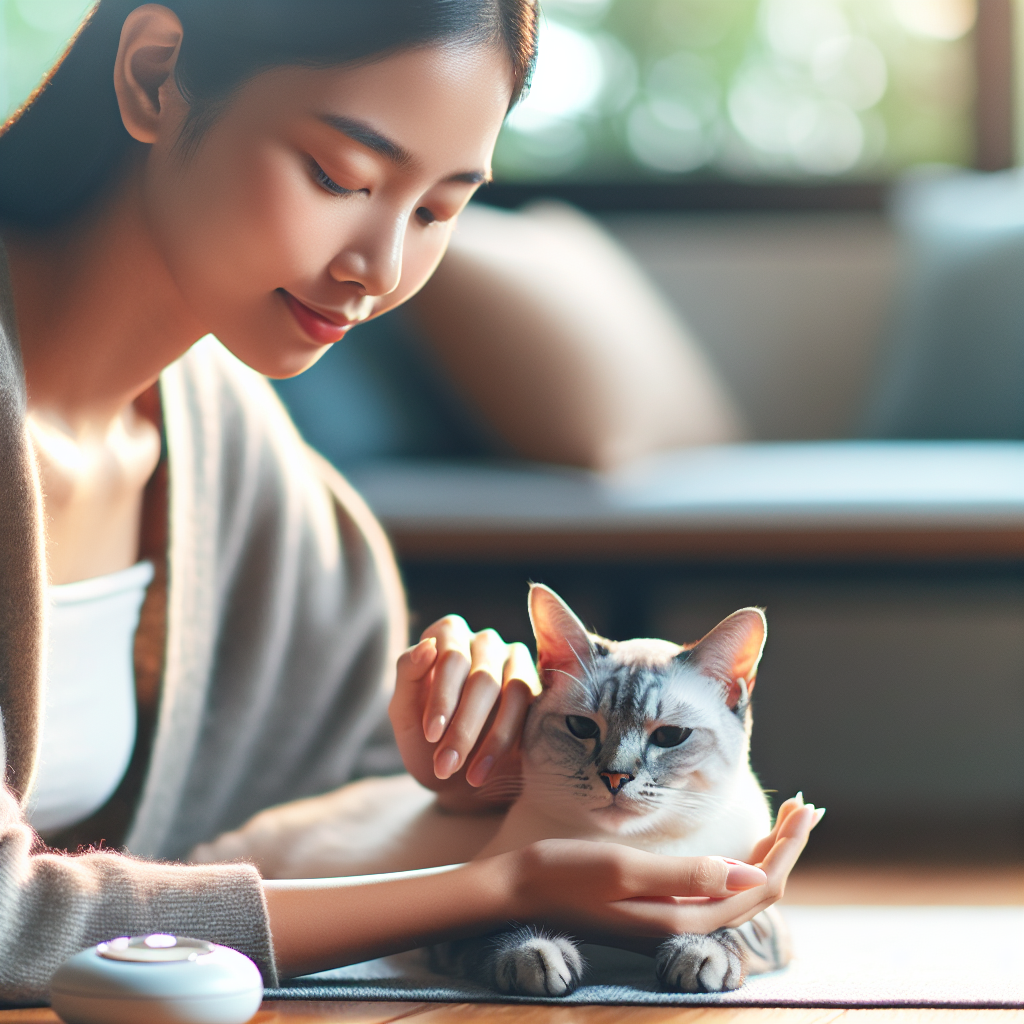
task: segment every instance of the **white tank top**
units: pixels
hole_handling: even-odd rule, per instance
[[[137,716],[134,680],[134,638],[144,597],[154,572],[151,562],[141,562],[128,569],[102,577],[49,587],[49,623],[47,643],[47,678],[38,773],[27,819],[39,832],[53,832],[87,819],[111,797],[125,774],[135,746]]]

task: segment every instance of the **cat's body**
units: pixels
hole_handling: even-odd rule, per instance
[[[539,586],[531,588],[530,605],[538,646],[538,661],[544,689],[531,708],[523,733],[523,789],[481,857],[515,849],[544,838],[570,838],[619,843],[655,853],[685,856],[715,855],[745,860],[771,826],[769,805],[749,765],[750,692],[765,639],[765,619],[759,609],[743,609],[728,618],[698,644],[682,647],[659,640],[610,641],[590,634],[556,594]],[[577,986],[585,966],[571,937],[549,935],[531,927],[514,927],[480,940],[446,944],[433,950],[434,965],[514,994],[565,995]],[[789,955],[783,924],[777,913],[768,913],[741,927],[704,935],[667,936],[654,963],[660,980],[667,987],[688,992],[738,988],[746,975],[783,966]]]

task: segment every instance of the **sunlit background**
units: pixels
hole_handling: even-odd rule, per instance
[[[971,159],[972,56],[969,36],[975,20],[974,0],[547,0],[542,31],[541,56],[531,96],[512,116],[499,148],[498,168],[506,177],[563,176],[598,179],[702,172],[732,177],[879,176],[920,162],[963,164]]]
[[[545,0],[540,58],[531,96],[512,115],[498,147],[495,170],[505,180],[545,179],[616,180],[693,174],[739,178],[878,178],[920,163],[970,164],[972,153],[972,103],[974,87],[970,35],[975,19],[975,0]],[[0,108],[9,113],[23,102],[60,51],[89,4],[80,0],[0,0]]]
[[[92,6],[90,0],[0,0],[0,109],[6,114],[13,112],[30,94],[46,71],[60,54],[86,11]]]

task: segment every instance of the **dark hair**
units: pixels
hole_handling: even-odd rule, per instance
[[[326,67],[375,58],[398,50],[449,40],[490,41],[506,49],[513,73],[512,105],[529,84],[536,56],[537,0],[162,0],[180,18],[184,33],[176,70],[177,83],[191,108],[181,141],[187,146],[197,140],[236,88],[260,72],[279,66]],[[62,57],[27,102],[0,130],[0,222],[21,226],[41,226],[61,220],[79,210],[103,185],[133,143],[122,123],[113,85],[113,69],[123,23],[140,0],[99,0]]]

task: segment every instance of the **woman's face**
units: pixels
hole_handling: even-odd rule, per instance
[[[151,146],[142,175],[146,222],[189,315],[252,368],[273,377],[293,376],[309,366],[351,326],[401,304],[425,283],[444,253],[456,217],[480,183],[489,177],[491,153],[510,98],[511,74],[508,60],[497,47],[450,45],[403,51],[371,65],[326,69],[281,68],[266,72],[242,87],[187,159],[183,159],[169,132]]]

